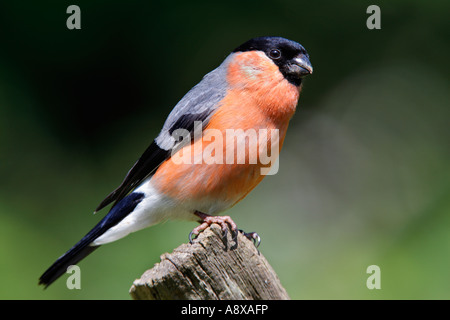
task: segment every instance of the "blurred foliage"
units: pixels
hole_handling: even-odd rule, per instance
[[[242,229],[258,231],[262,237],[261,250],[275,269],[293,299],[450,299],[450,192],[449,105],[450,2],[446,1],[240,1],[219,2],[77,1],[81,9],[81,30],[68,30],[66,8],[74,2],[59,1],[3,1],[0,5],[0,184],[0,299],[127,299],[131,282],[159,260],[159,255],[187,241],[187,235],[196,224],[185,222],[170,222],[147,229],[101,248],[81,263],[82,290],[67,290],[64,277],[46,290],[37,286],[38,277],[55,259],[83,236],[106,212],[91,215],[94,208],[121,180],[129,168],[157,134],[165,118],[177,101],[209,71],[216,67],[234,47],[254,36],[277,35],[298,41],[308,50],[315,73],[307,79],[281,155],[279,174],[267,178],[248,197],[229,212]],[[381,290],[368,290],[366,268],[373,263],[381,267]],[[372,3],[381,7],[381,30],[368,30],[366,9]]]

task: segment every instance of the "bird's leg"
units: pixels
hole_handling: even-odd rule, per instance
[[[237,227],[233,220],[228,216],[213,216],[196,211],[194,214],[200,218],[199,222],[202,224],[192,230],[189,235],[189,242],[192,243],[192,236],[194,235],[196,236],[207,228],[212,224],[215,223],[219,224],[222,228],[223,235],[226,237],[228,228],[227,224],[230,226],[232,231],[235,232],[237,229]]]
[[[251,232],[247,233],[240,229],[238,231],[242,233],[243,233],[243,235],[253,242],[256,248],[258,248],[261,242],[261,239],[257,232]]]

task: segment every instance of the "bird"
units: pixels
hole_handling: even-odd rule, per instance
[[[160,132],[128,172],[120,185],[97,206],[94,213],[112,204],[107,214],[78,242],[51,265],[39,278],[39,284],[46,288],[65,273],[70,265],[75,265],[101,246],[122,238],[131,233],[170,219],[184,219],[201,223],[189,235],[196,236],[213,223],[219,224],[225,233],[229,225],[233,232],[238,229],[231,217],[219,215],[242,200],[265,176],[261,170],[270,166],[262,161],[261,150],[268,152],[281,149],[289,123],[295,112],[305,76],[312,74],[313,70],[308,53],[302,45],[297,42],[279,36],[264,36],[250,39],[232,50],[219,66],[204,76],[201,81],[185,94],[168,115]],[[242,157],[238,152],[240,146],[246,152],[250,147],[250,136],[213,146],[220,134],[226,135],[231,130],[243,132],[271,130],[279,134],[274,137],[262,134],[259,137],[255,161],[250,161],[250,153]],[[229,150],[237,143],[230,158],[241,157],[240,161],[201,161],[207,152],[213,158]]]

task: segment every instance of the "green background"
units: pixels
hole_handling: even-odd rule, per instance
[[[81,290],[67,290],[64,277],[45,290],[37,286],[38,278],[49,265],[84,235],[107,211],[91,214],[101,200],[120,183],[127,171],[157,134],[170,110],[182,96],[208,72],[220,64],[230,51],[249,38],[264,35],[278,35],[300,42],[310,54],[315,73],[306,79],[297,112],[292,121],[281,155],[278,175],[268,177],[243,201],[228,212],[242,229],[257,231],[262,237],[261,251],[277,272],[292,299],[450,299],[450,136],[449,123],[450,107],[449,66],[450,38],[449,1],[329,1],[181,1],[175,2],[125,1],[2,1],[0,10],[0,299],[129,299],[128,291],[133,281],[160,259],[160,255],[187,241],[188,232],[197,225],[191,222],[173,221],[144,230],[101,248],[81,263]],[[68,30],[66,9],[72,3],[81,7],[81,30]],[[368,30],[366,9],[372,3],[381,7],[381,30]],[[366,268],[377,264],[381,270],[381,290],[368,290]]]

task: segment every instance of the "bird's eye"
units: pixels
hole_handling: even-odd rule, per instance
[[[281,56],[281,52],[277,49],[271,49],[269,53],[270,58],[275,59],[279,59]]]

